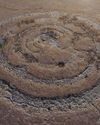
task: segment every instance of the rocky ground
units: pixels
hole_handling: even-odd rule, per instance
[[[37,1],[31,0],[25,0],[21,1],[17,0],[13,1],[14,0],[0,0],[0,67],[0,125],[67,125],[100,125],[100,0],[76,0],[78,1],[70,0],[50,0]]]

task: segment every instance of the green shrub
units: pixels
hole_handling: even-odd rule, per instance
[[[0,49],[3,49],[4,48],[4,44],[0,44]]]

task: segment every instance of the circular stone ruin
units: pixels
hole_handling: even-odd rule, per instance
[[[47,109],[47,112],[51,111],[53,115],[55,112],[63,112],[74,111],[74,115],[78,111],[84,114],[84,108],[91,113],[90,109],[93,110],[94,114],[97,113],[96,116],[100,116],[99,115],[100,106],[99,108],[100,88],[100,25],[92,22],[84,18],[78,16],[72,15],[72,16],[65,13],[53,12],[47,12],[45,13],[36,13],[28,14],[21,16],[15,17],[4,22],[1,22],[0,27],[0,34],[5,40],[4,47],[0,49],[0,77],[1,81],[0,83],[1,89],[4,93],[1,93],[2,97],[9,99],[17,105],[22,108],[23,104],[27,106],[33,108],[42,109]],[[85,120],[83,125],[88,125]],[[67,117],[67,115],[64,115],[63,118]],[[74,121],[71,119],[72,123]],[[60,120],[56,120],[56,122]],[[68,118],[66,122],[67,124]],[[90,121],[92,125],[92,121]]]

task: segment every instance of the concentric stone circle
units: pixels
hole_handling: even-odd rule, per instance
[[[73,15],[71,16],[65,13],[53,12],[47,12],[45,13],[34,13],[16,17],[1,23],[0,26],[0,36],[4,41],[4,47],[0,51],[0,79],[4,80],[9,82],[10,86],[14,86],[20,91],[29,95],[33,97],[44,97],[48,98],[57,97],[63,97],[71,95],[75,95],[90,89],[97,85],[98,81],[100,78],[100,26],[93,23],[85,19],[78,16]]]

